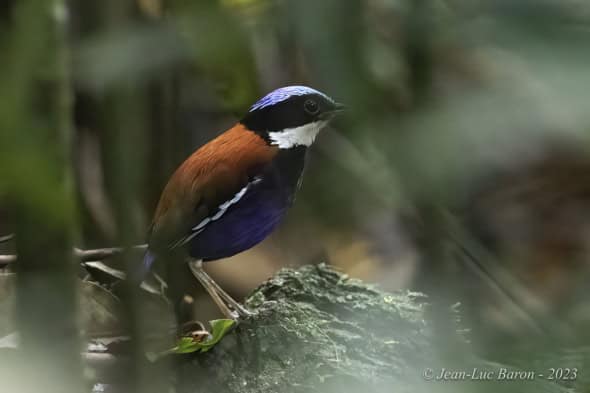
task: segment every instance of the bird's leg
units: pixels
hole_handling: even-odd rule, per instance
[[[206,274],[202,268],[202,263],[200,260],[196,260],[190,259],[188,263],[190,269],[193,274],[205,289],[211,297],[218,307],[224,316],[229,319],[237,320],[238,316],[237,314],[228,308],[228,307],[217,292],[216,288],[210,283],[210,277],[205,278]]]
[[[203,270],[202,271],[203,275],[206,280],[208,280],[209,284],[214,288],[222,299],[242,317],[247,317],[253,315],[253,313],[244,307],[244,306],[234,299],[228,294]]]
[[[254,314],[248,310],[238,302],[235,300],[220,287],[203,269],[202,265],[202,261],[190,260],[189,265],[193,273],[199,280],[205,288],[210,287],[215,291],[217,295],[225,301],[231,308],[237,312],[240,317],[248,317]],[[205,280],[206,284],[202,282]]]

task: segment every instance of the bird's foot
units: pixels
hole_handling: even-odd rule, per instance
[[[242,319],[246,319],[256,315],[256,313],[247,309],[239,303],[234,301],[234,303],[229,305],[233,310],[232,309],[232,314],[234,314],[236,318],[233,319],[235,320]]]
[[[219,298],[223,304],[223,307],[216,301],[220,309],[224,315],[227,319],[231,319],[238,323],[243,320],[247,319],[257,314],[249,310],[237,302],[229,302],[220,294],[218,294]]]
[[[193,274],[208,292],[226,318],[231,319],[237,322],[241,319],[246,319],[256,314],[250,311],[234,299],[226,292],[203,270],[201,261],[195,260],[188,260],[188,264],[190,269]]]

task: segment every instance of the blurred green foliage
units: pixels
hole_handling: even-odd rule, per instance
[[[369,244],[361,257],[340,254],[332,263],[366,272],[368,277],[386,285],[421,288],[444,306],[462,301],[482,351],[507,360],[540,348],[539,342],[551,341],[558,350],[587,343],[590,318],[585,282],[590,276],[587,247],[589,202],[586,187],[590,171],[588,148],[589,115],[590,3],[573,0],[219,0],[188,1],[168,0],[36,2],[12,0],[0,5],[0,235],[16,230],[24,240],[16,245],[33,260],[46,256],[55,263],[28,265],[40,270],[68,269],[64,260],[74,238],[81,247],[142,243],[157,198],[170,173],[193,150],[233,124],[261,94],[285,84],[309,84],[347,104],[350,110],[320,137],[311,155],[303,186],[294,210],[272,244],[281,251],[268,264],[317,262],[317,255],[332,255],[327,244],[336,237],[336,248],[346,249],[347,242]],[[136,299],[127,304],[130,330],[142,333],[146,317]],[[515,315],[514,304],[542,328],[538,334]],[[245,265],[236,264],[233,283],[239,292]],[[121,259],[130,270],[136,261],[129,254]],[[481,267],[501,285],[481,275]]]

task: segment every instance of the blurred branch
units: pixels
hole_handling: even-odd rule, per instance
[[[14,238],[14,234],[8,234],[10,235],[0,236],[0,243],[6,242],[12,240]]]
[[[19,262],[17,266],[15,306],[16,324],[21,336],[20,350],[22,361],[9,370],[11,375],[17,375],[17,391],[70,392],[80,392],[82,388],[82,368],[80,364],[79,331],[77,321],[78,301],[74,266],[69,262],[76,229],[74,188],[71,174],[72,106],[72,89],[70,78],[70,52],[68,36],[68,10],[65,0],[42,2],[30,0],[15,3],[11,27],[4,52],[1,101],[14,103],[0,113],[0,127],[3,131],[0,143],[9,153],[3,152],[0,177],[6,179],[3,192],[12,209]]]
[[[471,270],[498,295],[512,311],[514,316],[526,324],[532,333],[537,334],[548,333],[547,326],[543,326],[534,316],[534,312],[518,299],[534,298],[533,294],[524,284],[520,282],[516,276],[503,267],[498,263],[492,263],[493,259],[485,249],[475,241],[472,237],[450,214],[446,214],[446,221],[448,230],[446,232],[453,244],[463,253],[466,258],[458,258],[463,264]]]
[[[120,255],[129,250],[144,251],[148,248],[146,244],[138,245],[128,248],[118,247],[95,249],[84,250],[76,248],[73,249],[73,257],[77,258],[79,262],[99,261]],[[0,255],[0,264],[7,264],[16,262],[17,259],[17,255]]]
[[[432,9],[433,3],[429,0],[418,0],[411,3],[409,14],[405,25],[406,33],[405,54],[408,65],[410,86],[414,94],[414,100],[420,101],[428,96],[432,83],[432,72],[433,64],[431,43],[433,31],[432,18]]]
[[[104,150],[104,173],[112,208],[117,242],[124,246],[119,253],[115,252],[116,258],[126,276],[133,276],[137,269],[137,259],[131,253],[133,244],[143,233],[146,224],[136,219],[134,207],[140,206],[139,197],[142,193],[141,186],[145,180],[145,164],[148,159],[145,132],[149,125],[148,97],[149,78],[135,78],[142,62],[133,62],[134,66],[126,78],[118,83],[105,85],[103,90],[93,92],[101,97],[95,110],[101,114],[97,127],[103,130],[102,143],[110,148]],[[148,333],[161,332],[147,306],[141,289],[130,280],[123,286],[122,303],[122,324],[125,331],[132,339],[132,343],[126,350],[131,360],[126,391],[143,393],[169,391],[169,368],[164,365],[155,369],[148,364],[145,358],[145,351]],[[146,24],[137,11],[136,2],[131,0],[109,0],[101,3],[101,16],[97,26],[100,34],[110,36],[137,26]],[[120,61],[111,60],[119,57],[110,52],[108,62],[101,64],[121,65]],[[144,51],[146,59],[154,57]],[[76,1],[82,5],[88,2]],[[167,56],[162,60],[169,60]]]
[[[105,259],[115,256],[119,255],[124,252],[129,251],[137,250],[138,251],[143,251],[147,250],[147,244],[141,244],[143,245],[138,245],[127,248],[120,247],[97,249],[84,250],[78,249],[74,249],[74,255],[78,258],[83,262],[89,261],[93,261]]]

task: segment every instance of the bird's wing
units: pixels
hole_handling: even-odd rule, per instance
[[[168,249],[173,248],[183,243],[185,238],[194,232],[194,228],[214,216],[221,206],[228,201],[232,200],[237,193],[245,186],[248,180],[231,178],[221,162],[221,168],[216,170],[217,176],[206,179],[199,179],[199,185],[194,189],[186,190],[182,187],[191,187],[180,184],[178,178],[173,177],[165,189],[151,229],[149,245],[151,249]]]
[[[247,191],[263,170],[272,160],[276,153],[276,148],[268,146],[262,138],[238,125],[207,144],[191,155],[176,171],[164,189],[154,217],[149,240],[150,248],[155,250],[173,248],[185,243],[193,237],[209,223],[221,217],[227,208],[237,202]]]
[[[204,218],[198,218],[199,222],[191,228],[187,235],[170,245],[170,248],[176,248],[184,245],[189,242],[207,228],[209,224],[221,218],[230,207],[238,203],[247,192],[249,192],[252,187],[262,181],[262,176],[256,176],[245,185],[231,198],[218,205],[216,210],[208,215]]]

